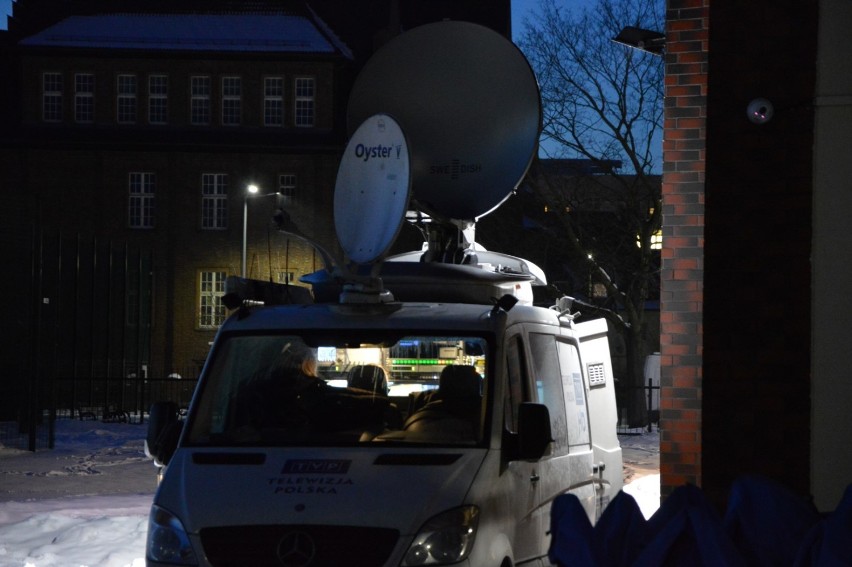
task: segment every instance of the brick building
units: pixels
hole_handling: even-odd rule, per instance
[[[661,467],[663,496],[683,482],[697,483],[721,507],[735,477],[752,472],[768,476],[807,496],[823,511],[832,510],[852,478],[852,453],[845,448],[852,437],[852,387],[848,333],[852,312],[848,291],[852,286],[852,243],[848,237],[846,219],[850,211],[850,160],[844,154],[852,136],[850,49],[844,34],[852,20],[849,2],[817,0],[785,4],[764,1],[736,4],[707,0],[671,0],[667,7],[665,143],[663,184],[664,234],[661,301],[662,401]],[[765,121],[748,113],[752,101],[768,100],[773,111]]]
[[[331,213],[337,167],[346,139],[346,109],[349,90],[359,69],[377,47],[407,28],[446,18],[478,21],[509,36],[509,3],[360,1],[346,2],[286,0],[177,2],[18,0],[6,31],[0,34],[0,188],[5,205],[0,216],[4,256],[10,261],[5,283],[20,301],[9,307],[3,319],[19,331],[5,344],[1,359],[11,376],[195,376],[225,312],[220,300],[224,278],[241,272],[245,212],[247,276],[291,282],[322,267],[319,255],[301,240],[280,234],[271,221],[277,207],[284,209],[297,230],[333,252],[337,249]],[[246,196],[249,184],[259,187],[257,196]],[[11,381],[25,389],[36,379]],[[17,412],[12,401],[4,411]]]

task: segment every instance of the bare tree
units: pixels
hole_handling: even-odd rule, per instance
[[[664,0],[601,0],[585,8],[568,10],[569,1],[542,0],[538,12],[527,21],[519,45],[529,60],[539,81],[543,106],[543,150],[552,158],[582,158],[595,161],[602,175],[572,181],[537,162],[525,179],[547,214],[546,227],[564,250],[572,271],[587,278],[591,288],[599,292],[590,294],[589,304],[623,334],[626,358],[621,394],[631,426],[645,422],[643,362],[646,354],[646,302],[658,289],[659,252],[654,245],[661,228],[661,187],[659,175],[661,164],[654,161],[660,150],[663,113],[663,58],[612,41],[627,26],[658,31],[664,29]]]

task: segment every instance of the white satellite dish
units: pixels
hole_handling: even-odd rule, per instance
[[[438,219],[472,221],[492,211],[508,197],[525,175],[536,149],[541,125],[541,104],[537,82],[527,60],[512,42],[491,29],[470,22],[444,21],[417,27],[393,39],[373,55],[359,74],[351,92],[347,114],[350,132],[370,116],[380,112],[390,114],[399,122],[411,145],[412,199],[420,209]]]
[[[334,218],[337,237],[347,258],[357,264],[369,264],[382,258],[396,239],[404,219],[409,200],[411,181],[408,145],[400,125],[390,116],[383,114],[375,114],[363,120],[348,142],[338,170],[334,198]]]

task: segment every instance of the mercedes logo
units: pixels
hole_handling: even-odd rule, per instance
[[[282,538],[278,544],[277,553],[279,560],[284,567],[307,567],[311,565],[316,555],[316,545],[313,539],[308,533],[301,531],[292,531],[286,533]]]

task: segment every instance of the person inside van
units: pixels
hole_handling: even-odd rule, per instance
[[[277,431],[297,432],[307,434],[350,430],[359,435],[365,430],[382,430],[387,420],[394,421],[391,405],[387,397],[350,388],[339,388],[328,385],[318,374],[316,352],[302,341],[294,339],[286,342],[271,365],[260,375],[250,378],[236,397],[236,422],[249,426],[259,432],[273,433]]]
[[[479,429],[482,398],[481,391],[481,377],[473,366],[465,365],[449,365],[443,369],[440,376],[438,389],[430,393],[407,419],[403,426],[406,431],[427,432],[467,439],[475,440]]]

